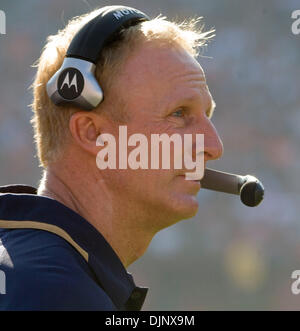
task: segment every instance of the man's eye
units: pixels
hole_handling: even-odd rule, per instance
[[[181,108],[172,113],[172,116],[179,117],[183,117],[185,112],[185,110]]]

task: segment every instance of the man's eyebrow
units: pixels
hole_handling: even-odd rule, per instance
[[[178,104],[186,102],[190,102],[193,101],[199,97],[200,96],[194,95],[190,95],[192,96],[185,97],[181,99],[176,100],[176,101],[171,103],[171,105],[167,108],[169,109],[173,109]],[[205,110],[205,113],[208,118],[211,119],[215,110],[216,106],[215,100],[211,98],[210,104],[209,108]]]

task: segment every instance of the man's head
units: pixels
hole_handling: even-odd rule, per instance
[[[98,191],[94,188],[99,186],[99,200],[104,190],[114,208],[126,209],[130,211],[135,222],[140,222],[139,226],[148,227],[150,231],[154,232],[181,219],[191,217],[196,213],[198,206],[196,195],[199,189],[198,184],[192,181],[186,181],[183,170],[170,169],[150,170],[152,169],[101,170],[97,168],[96,157],[101,148],[95,144],[99,134],[109,133],[118,139],[120,125],[127,125],[128,136],[137,133],[144,134],[150,142],[152,134],[190,134],[203,133],[205,145],[205,161],[219,158],[222,153],[222,144],[211,122],[214,103],[207,87],[203,70],[195,58],[199,46],[203,46],[211,36],[211,32],[197,32],[194,24],[178,25],[159,18],[141,23],[122,31],[119,39],[104,49],[96,70],[96,77],[104,92],[104,100],[97,109],[90,112],[68,107],[56,107],[49,99],[46,92],[46,84],[61,65],[67,49],[75,33],[88,21],[99,13],[95,11],[87,15],[75,19],[58,35],[50,37],[38,64],[38,71],[34,85],[34,98],[33,107],[35,112],[33,120],[38,151],[41,163],[47,169],[55,164],[56,171],[77,173],[78,185],[86,184],[86,191],[93,187],[93,193]],[[152,220],[151,224],[145,221]]]

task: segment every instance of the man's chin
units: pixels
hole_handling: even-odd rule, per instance
[[[201,187],[200,181],[191,180],[187,180],[185,176],[180,175],[174,178],[174,184],[170,199],[170,201],[172,204],[172,208],[176,213],[180,219],[185,219],[190,218],[196,215],[199,207],[199,204],[197,199],[197,195]]]
[[[185,197],[181,199],[180,204],[179,202],[176,208],[177,210],[178,208],[178,214],[180,214],[182,215],[182,219],[189,218],[190,218],[196,215],[198,211],[199,205],[199,203],[196,196],[192,195],[186,195]]]
[[[193,217],[197,214],[199,206],[198,200],[197,199],[195,195],[190,195],[184,194],[186,195],[178,195],[170,199],[171,205],[169,205],[169,218],[171,222],[173,218],[173,223],[177,223],[179,221]]]
[[[196,195],[184,194],[174,194],[167,199],[165,199],[166,195],[163,199],[159,200],[159,205],[152,207],[149,211],[148,215],[151,215],[151,225],[153,229],[157,232],[163,229],[173,225],[182,220],[187,219],[194,217],[197,213],[199,206]]]

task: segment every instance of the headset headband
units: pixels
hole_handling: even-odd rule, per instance
[[[97,63],[100,57],[103,47],[123,28],[127,28],[140,22],[149,20],[148,16],[136,9],[130,7],[116,6],[104,7],[100,14],[91,20],[78,31],[72,40],[67,51],[64,61],[61,67],[48,82],[47,87],[47,92],[52,101],[57,105],[67,105],[87,110],[91,110],[97,107],[103,99],[103,92],[94,75]]]

